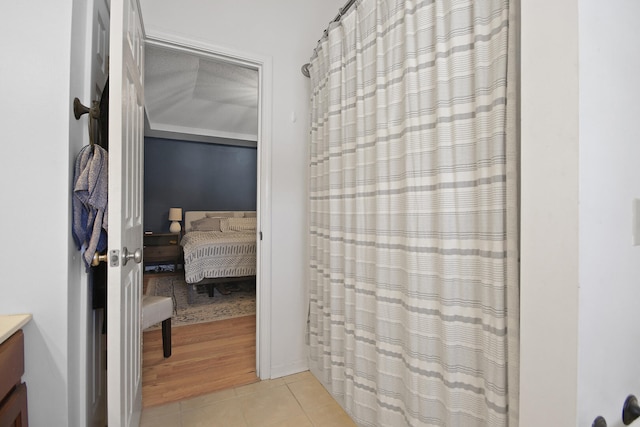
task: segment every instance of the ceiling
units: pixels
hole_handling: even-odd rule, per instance
[[[145,78],[146,136],[206,142],[221,142],[230,144],[255,146],[258,132],[258,71],[210,57],[153,45],[147,45],[145,55]]]

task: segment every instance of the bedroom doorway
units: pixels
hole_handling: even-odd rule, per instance
[[[253,359],[257,378],[265,379],[270,377],[269,321],[270,267],[270,228],[270,205],[268,196],[270,153],[269,109],[264,107],[270,104],[270,88],[261,82],[270,82],[271,64],[268,58],[255,57],[237,52],[227,52],[191,41],[171,41],[150,38],[146,39],[147,53],[168,53],[181,57],[179,61],[164,64],[164,72],[188,73],[190,77],[179,82],[171,81],[160,82],[160,92],[147,91],[147,101],[152,102],[159,101],[160,108],[153,112],[150,105],[145,125],[145,137],[175,141],[202,146],[218,146],[217,153],[242,162],[248,157],[237,152],[255,150],[254,170],[247,174],[254,179],[254,207],[257,227],[256,270],[255,286],[256,292],[255,336]],[[256,77],[256,85],[234,95],[230,83],[217,88],[211,80],[198,74],[198,70],[221,72],[226,79],[241,80],[253,73]],[[223,88],[225,98],[234,107],[227,111],[217,102],[215,114],[207,115],[202,108],[207,102],[206,97]],[[257,99],[253,119],[244,106],[249,95],[247,91],[254,91]],[[164,216],[154,227],[168,228],[167,206],[159,208]],[[231,203],[237,203],[228,210],[253,210],[236,197]],[[221,210],[219,206],[199,206],[195,209],[190,208],[185,201],[182,214],[187,210]],[[192,97],[196,101],[190,106],[184,97],[185,92],[192,95],[196,92],[200,94]],[[237,127],[233,130],[226,128],[216,128],[216,124],[231,125],[234,120]],[[171,105],[179,108],[181,117],[172,116]],[[217,180],[221,178],[204,177],[200,181]],[[172,208],[178,206],[178,202],[168,201]],[[230,186],[238,183],[239,178],[229,182]],[[196,157],[195,164],[203,159]],[[151,58],[147,55],[147,67]],[[255,121],[250,127],[248,121]],[[145,232],[147,227],[145,212]],[[165,190],[171,184],[165,184]],[[145,202],[145,211],[149,208]],[[145,169],[152,166],[145,164]]]

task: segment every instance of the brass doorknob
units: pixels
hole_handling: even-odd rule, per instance
[[[108,258],[107,254],[106,253],[101,255],[97,252],[96,252],[93,257],[91,265],[95,267],[96,266],[98,266],[100,262],[107,262]]]

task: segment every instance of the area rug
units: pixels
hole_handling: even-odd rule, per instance
[[[216,289],[213,297],[209,297],[207,285],[189,285],[180,277],[167,276],[150,279],[147,286],[146,294],[171,297],[173,301],[174,311],[172,318],[172,327],[178,327],[184,325],[208,322],[256,314],[256,300],[255,281],[235,282],[227,285],[227,289],[233,290],[229,294],[223,295]],[[160,324],[152,326],[148,329],[159,328]]]

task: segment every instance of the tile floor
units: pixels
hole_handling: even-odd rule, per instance
[[[273,380],[269,380],[218,392],[170,404],[143,409],[141,427],[318,427],[356,427],[350,418],[309,371]]]

